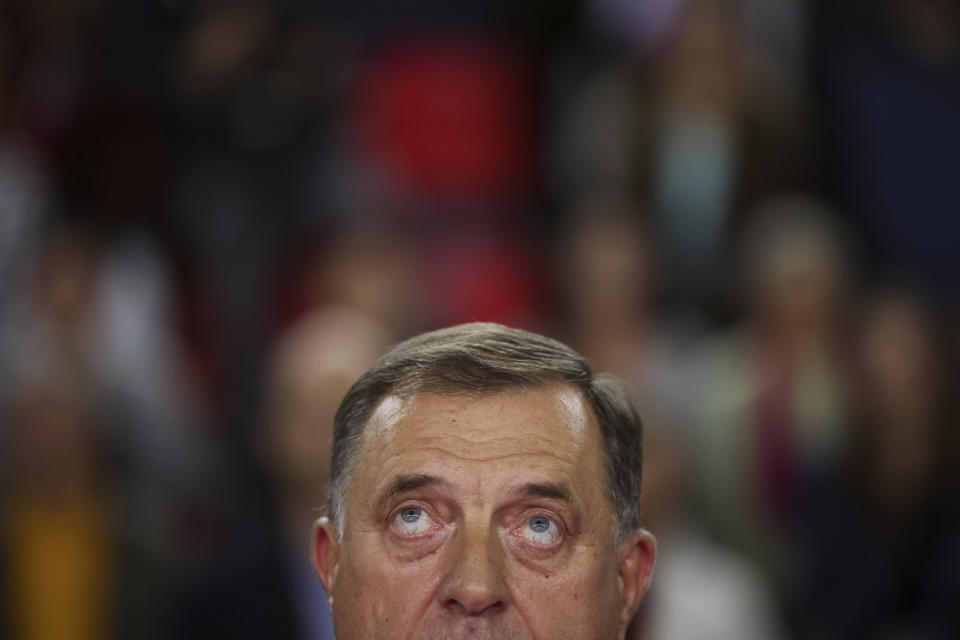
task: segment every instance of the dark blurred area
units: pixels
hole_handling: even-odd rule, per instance
[[[932,640],[960,638],[960,356],[960,2],[950,0],[597,0],[326,3],[290,0],[5,0],[0,6],[0,637],[33,640],[124,638],[332,638],[325,595],[308,562],[309,530],[323,501],[333,413],[348,385],[390,344],[419,331],[468,320],[494,320],[561,338],[635,387],[646,430],[646,519],[661,544],[656,578],[631,630],[632,638]]]

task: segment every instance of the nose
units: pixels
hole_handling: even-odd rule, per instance
[[[501,612],[509,605],[509,592],[503,573],[503,549],[496,535],[484,526],[465,527],[458,531],[451,547],[451,562],[437,595],[445,608],[470,616]]]

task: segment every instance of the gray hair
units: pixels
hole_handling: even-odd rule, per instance
[[[639,416],[624,387],[611,376],[594,376],[586,360],[566,345],[541,335],[492,323],[469,323],[418,335],[395,346],[362,375],[346,394],[336,414],[326,512],[343,536],[344,502],[367,421],[381,400],[388,395],[409,397],[421,391],[448,393],[491,393],[512,389],[534,389],[557,383],[570,385],[581,392],[599,425],[606,459],[607,493],[614,512],[616,544],[641,526],[642,430]]]

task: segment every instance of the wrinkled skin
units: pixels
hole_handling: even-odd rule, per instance
[[[337,640],[451,640],[471,638],[498,640],[620,640],[648,584],[654,557],[654,541],[648,532],[638,530],[615,548],[612,509],[605,491],[604,455],[597,422],[577,391],[564,385],[529,391],[514,391],[475,396],[422,393],[403,399],[388,395],[367,422],[354,477],[347,490],[342,541],[334,524],[322,518],[315,530],[313,556],[315,566],[331,599]]]

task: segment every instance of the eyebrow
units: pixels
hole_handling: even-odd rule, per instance
[[[393,499],[405,493],[422,489],[435,488],[450,488],[449,482],[439,477],[427,474],[405,474],[396,477],[388,486],[378,501],[379,505],[384,505]],[[513,488],[508,493],[517,498],[541,498],[555,500],[569,504],[574,502],[571,492],[564,484],[545,482],[529,482]]]
[[[404,474],[396,477],[390,484],[384,493],[381,502],[385,502],[399,495],[412,491],[429,488],[442,487],[448,487],[449,483],[445,480],[441,478],[427,474]]]
[[[561,484],[545,482],[535,482],[531,483],[526,483],[515,488],[511,489],[510,493],[517,497],[530,498],[543,498],[556,500],[568,503],[573,503],[573,498],[571,493],[567,487]]]

